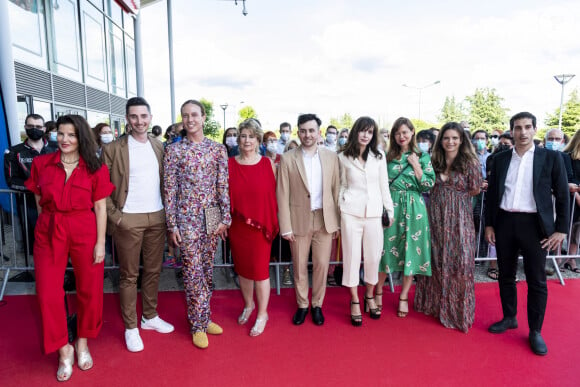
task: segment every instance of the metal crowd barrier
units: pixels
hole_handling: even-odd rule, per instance
[[[22,220],[27,219],[28,211],[29,199],[23,192],[5,189],[0,189],[0,203],[2,207],[1,219],[0,270],[4,273],[0,290],[0,301],[3,299],[11,271],[21,271],[21,277],[32,277],[31,273],[34,269],[32,256],[29,250],[30,242],[30,235],[28,223]],[[269,264],[274,268],[274,283],[278,296],[281,288],[280,270],[293,264],[290,262],[281,261],[282,251],[282,238],[278,246],[278,260]],[[221,242],[221,253],[216,254],[215,268],[233,269],[233,262],[225,242]],[[557,255],[548,255],[547,259],[552,261],[556,273],[561,284],[566,285],[559,269],[557,259],[580,258],[580,254],[572,255],[562,255],[559,247]],[[118,270],[119,267],[112,247],[110,256],[105,260],[105,270]],[[482,204],[480,215],[480,225],[477,242],[477,255],[479,255],[479,243],[484,234],[483,219],[484,206]],[[574,206],[572,206],[571,220],[568,235],[568,251],[569,251],[574,212]],[[488,248],[488,256],[482,257],[476,256],[475,261],[489,261],[496,260],[496,257],[490,257]],[[388,279],[391,292],[394,292],[393,278],[389,272]],[[340,265],[342,261],[331,261],[329,265]],[[485,193],[481,196],[483,202]],[[576,199],[577,192],[572,199]],[[21,205],[21,210],[16,209]]]

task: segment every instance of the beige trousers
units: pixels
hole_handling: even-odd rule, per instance
[[[308,293],[309,288],[308,269],[308,261],[310,248],[312,248],[312,260],[313,264],[312,279],[312,307],[322,307],[326,289],[326,284],[332,241],[332,234],[327,233],[324,224],[323,214],[322,210],[317,210],[310,213],[310,230],[306,235],[300,236],[295,236],[295,241],[290,243],[294,270],[295,289],[297,302],[299,308],[306,308],[309,306]]]

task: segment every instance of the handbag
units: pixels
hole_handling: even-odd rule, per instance
[[[222,221],[220,207],[209,207],[204,209],[204,214],[207,236],[212,235],[216,230]]]

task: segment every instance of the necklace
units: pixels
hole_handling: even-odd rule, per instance
[[[242,164],[249,164],[254,162],[257,158],[258,154],[255,154],[251,157],[246,159],[241,156],[243,155],[240,155],[239,160]]]
[[[61,162],[65,164],[69,164],[69,165],[78,163],[79,162],[79,158],[75,159],[77,160],[72,161],[68,162],[70,161],[66,161],[61,158]]]

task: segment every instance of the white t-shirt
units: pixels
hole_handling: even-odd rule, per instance
[[[125,213],[150,213],[159,211],[163,209],[163,205],[160,190],[159,164],[155,153],[149,140],[145,143],[138,142],[130,134],[128,139],[129,159],[129,179],[127,199],[122,211]]]

